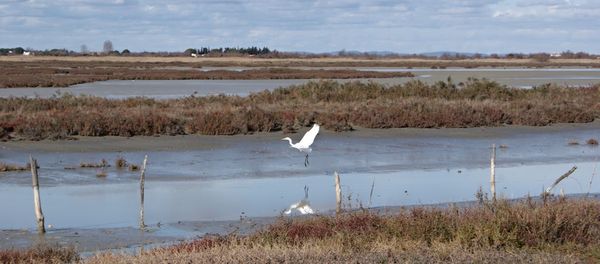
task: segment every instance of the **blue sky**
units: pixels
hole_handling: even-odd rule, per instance
[[[492,53],[554,51],[572,50],[600,53],[600,1],[568,0],[495,1],[479,0],[436,1],[430,0],[403,1],[381,0],[376,1],[358,0],[341,1],[287,0],[263,0],[253,1],[221,0],[194,1],[188,0],[156,1],[152,0],[52,0],[0,0],[0,47],[63,48],[78,50],[83,43],[91,50],[101,50],[103,40],[111,40],[118,51],[126,48],[134,51],[182,51],[188,47],[253,46],[267,46],[278,50],[320,52],[343,50],[378,51],[390,51],[402,53],[415,53],[437,51],[451,51]]]

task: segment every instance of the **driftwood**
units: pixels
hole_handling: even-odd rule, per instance
[[[546,189],[545,194],[549,194],[553,188],[557,185],[563,180],[572,174],[577,168],[578,167],[574,166],[570,170],[558,178],[557,179],[551,186]]]

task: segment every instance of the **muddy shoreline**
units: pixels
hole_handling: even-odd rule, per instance
[[[121,137],[115,136],[93,137],[77,136],[72,140],[53,140],[27,141],[29,140],[0,142],[0,149],[17,151],[56,152],[91,152],[148,151],[193,150],[217,149],[243,142],[271,140],[278,140],[286,136],[298,136],[300,133],[288,134],[280,132],[262,132],[245,135],[236,135],[226,136],[220,135],[210,136],[206,135],[148,136]],[[326,136],[367,138],[371,137],[384,138],[409,138],[430,137],[435,138],[444,137],[462,139],[479,139],[508,137],[518,135],[534,135],[540,133],[556,133],[578,131],[600,131],[600,120],[588,123],[562,123],[545,126],[525,126],[507,125],[499,127],[451,128],[399,128],[375,129],[355,127],[353,131],[337,132],[323,130],[319,133]]]

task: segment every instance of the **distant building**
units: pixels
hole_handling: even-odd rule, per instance
[[[559,53],[552,53],[551,52],[550,57],[556,58],[561,57],[561,54]]]
[[[32,52],[28,51],[24,51],[22,55],[24,56],[28,56],[32,55]]]

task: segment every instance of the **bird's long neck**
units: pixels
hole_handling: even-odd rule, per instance
[[[294,144],[293,145],[292,140],[289,138],[285,138],[285,141],[286,139],[289,143],[291,147],[292,146],[293,148]]]

